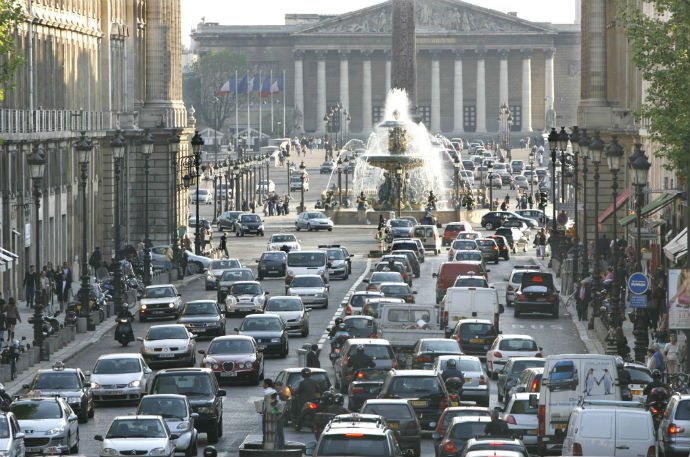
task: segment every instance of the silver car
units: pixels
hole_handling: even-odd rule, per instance
[[[11,404],[10,409],[17,419],[20,429],[25,434],[24,441],[26,454],[43,454],[49,451],[67,454],[79,453],[79,430],[77,416],[63,397],[51,397],[45,398],[35,397],[16,400]]]
[[[324,282],[320,275],[297,275],[292,281],[289,287],[286,288],[286,294],[299,296],[302,300],[305,306],[314,306],[319,305],[324,308],[328,308],[329,287]]]
[[[149,318],[157,318],[168,317],[177,318],[182,309],[182,299],[176,288],[173,284],[162,284],[160,285],[147,286],[142,297],[139,313],[139,318],[141,322],[145,322]]]
[[[479,358],[475,356],[465,355],[443,355],[437,357],[434,366],[434,370],[439,376],[443,372],[448,361],[452,359],[456,361],[457,367],[464,375],[464,383],[461,396],[462,400],[475,401],[478,405],[489,406],[490,397],[488,376],[484,370]]]
[[[304,337],[309,336],[309,309],[305,308],[301,298],[297,296],[276,296],[269,299],[263,311],[279,315],[285,323],[286,329],[289,333],[299,333]]]
[[[242,266],[240,261],[234,257],[230,259],[220,259],[211,261],[206,274],[205,285],[206,290],[211,290],[217,288],[217,283],[221,278],[224,272],[233,268],[241,268]]]
[[[192,412],[192,408],[186,396],[174,394],[151,394],[141,399],[136,415],[144,415],[161,416],[165,421],[171,433],[179,435],[175,442],[175,447],[176,451],[185,453],[185,455],[192,455],[196,454],[198,432],[194,426],[195,420],[199,414]]]
[[[188,366],[194,366],[196,361],[196,350],[195,335],[188,332],[184,325],[180,324],[173,324],[169,325],[155,325],[150,327],[145,337],[136,339],[142,342],[141,351],[142,356],[150,366],[156,365],[163,366],[179,365]]]
[[[315,230],[325,230],[332,231],[334,226],[333,221],[327,216],[324,213],[316,211],[307,211],[299,214],[295,222],[296,231],[303,229],[310,231]]]
[[[95,400],[103,402],[112,401],[137,401],[143,397],[147,391],[149,378],[152,372],[140,354],[115,353],[102,355],[98,358],[90,376],[90,380]]]
[[[161,416],[141,416],[119,416],[114,418],[105,437],[101,435],[95,435],[94,440],[103,442],[99,456],[122,455],[154,455],[172,457],[175,451],[174,440],[178,438],[177,434],[171,432]]]

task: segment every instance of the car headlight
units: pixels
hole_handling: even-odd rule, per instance
[[[101,450],[100,455],[103,456],[116,456],[120,455],[118,450],[111,448],[105,448]]]
[[[173,303],[169,303],[169,308],[174,308],[175,306],[175,304]]]
[[[62,425],[49,430],[46,433],[49,435],[54,435],[61,434],[63,433],[65,429],[64,425]]]
[[[207,279],[213,281],[216,279],[215,275],[210,271],[208,271],[207,274]]]
[[[324,269],[319,269],[318,272],[319,275],[323,275],[324,273]]]
[[[128,387],[133,388],[137,388],[141,386],[141,381],[139,380],[135,380],[128,383]]]
[[[277,343],[281,341],[281,339],[279,338],[271,338],[271,342],[273,343]]]
[[[203,406],[198,408],[198,413],[203,414],[211,414],[212,412],[212,408],[208,406]]]
[[[165,448],[159,447],[161,448],[155,448],[149,451],[149,455],[167,455],[168,453]]]
[[[80,404],[81,402],[81,397],[71,397],[67,399],[67,400],[70,405],[75,404]]]
[[[146,353],[153,353],[154,351],[154,349],[150,347],[144,346],[143,348],[143,352]]]
[[[142,304],[140,307],[140,310],[145,310],[147,309],[147,305],[146,304]]]
[[[249,228],[245,225],[243,224],[242,223],[241,227],[244,231],[245,230]]]
[[[94,389],[100,389],[102,387],[99,383],[92,381],[91,382],[91,387]]]
[[[263,298],[260,296],[255,296],[253,299],[253,301],[255,305],[259,305],[263,303]]]
[[[189,421],[181,421],[176,428],[179,430],[185,430],[190,428],[191,424],[191,422]]]

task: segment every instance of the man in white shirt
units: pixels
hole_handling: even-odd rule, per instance
[[[664,351],[664,355],[666,359],[666,367],[667,373],[676,373],[680,372],[680,362],[682,351],[681,345],[678,341],[678,337],[674,332],[670,336],[670,342],[665,344]]]

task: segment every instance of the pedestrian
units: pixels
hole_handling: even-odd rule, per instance
[[[62,289],[63,285],[63,274],[62,269],[58,269],[55,274],[55,280],[54,291],[56,296],[57,296],[61,311],[64,311],[63,303],[64,305]]]
[[[537,257],[543,259],[545,258],[545,254],[546,238],[545,229],[541,228],[537,233],[534,240],[534,245],[537,251]]]
[[[8,342],[15,338],[15,327],[17,322],[21,322],[21,319],[19,311],[17,308],[16,301],[14,297],[10,297],[6,306],[5,307],[6,325],[8,333]]]
[[[680,362],[683,351],[677,337],[676,333],[671,333],[670,337],[670,341],[664,346],[664,353],[666,365],[666,369],[669,374],[675,373],[679,373],[681,365]]]
[[[528,196],[527,202],[528,202],[529,209],[533,209],[534,201],[533,193],[531,191]]]
[[[317,344],[312,344],[309,351],[306,355],[306,366],[310,368],[321,368],[319,359],[318,346]]]
[[[50,281],[48,278],[47,273],[44,269],[41,273],[39,280],[39,284],[40,286],[39,291],[37,294],[37,303],[40,303],[44,305],[44,312],[52,313],[52,307],[49,298],[50,293],[51,295],[51,288]]]
[[[38,281],[38,277],[34,265],[30,265],[29,271],[25,273],[23,282],[23,286],[25,289],[25,294],[26,298],[27,308],[34,308],[37,287]]]
[[[100,249],[100,247],[95,247],[95,248],[91,255],[89,259],[89,264],[92,268],[94,273],[100,266],[102,262],[102,255]]]
[[[275,438],[270,436],[270,435],[275,433],[273,419],[270,415],[272,396],[277,393],[273,386],[273,381],[269,378],[265,378],[262,384],[262,388],[263,402],[260,414],[262,415],[262,425],[263,441],[265,445],[270,440],[274,442]]]
[[[224,231],[220,239],[220,241],[219,250],[223,252],[225,257],[229,257],[229,254],[227,248],[227,236],[225,232]]]
[[[63,303],[68,303],[69,299],[69,295],[71,291],[72,280],[72,272],[68,265],[68,261],[64,261],[62,268],[62,293]]]
[[[652,372],[655,370],[659,370],[663,374],[665,373],[666,369],[664,357],[657,344],[651,344],[647,352],[648,359],[647,360],[647,368]]]

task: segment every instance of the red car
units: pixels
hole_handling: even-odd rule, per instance
[[[453,222],[446,225],[443,235],[442,240],[442,245],[447,246],[455,240],[458,234],[463,231],[473,231],[470,223],[466,222]]]
[[[256,342],[253,337],[242,335],[228,335],[214,338],[209,345],[208,349],[197,351],[204,356],[199,367],[211,369],[219,382],[239,380],[247,380],[257,386],[264,375],[264,361],[262,351],[258,349]]]

